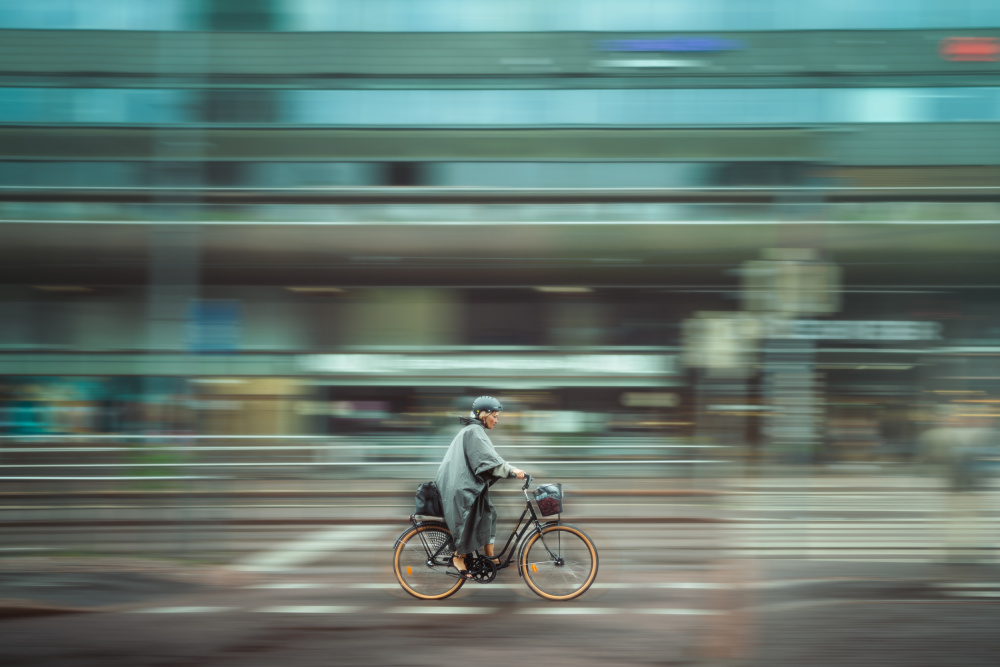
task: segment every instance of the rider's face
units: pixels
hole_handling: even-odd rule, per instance
[[[487,429],[493,429],[498,421],[499,419],[499,412],[492,412],[483,417],[483,422]]]

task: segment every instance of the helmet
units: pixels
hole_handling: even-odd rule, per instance
[[[490,396],[480,396],[473,401],[472,408],[472,415],[477,418],[481,412],[499,412],[503,410],[502,405],[498,399]]]

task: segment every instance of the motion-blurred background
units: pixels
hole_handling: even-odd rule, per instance
[[[0,459],[10,557],[70,554],[199,558],[225,564],[257,547],[255,540],[186,533],[180,527],[265,517],[405,519],[414,483],[429,479],[475,395],[496,395],[507,409],[493,440],[508,461],[572,488],[715,491],[766,479],[829,480],[828,487],[912,493],[920,502],[920,533],[888,548],[877,535],[830,544],[862,559],[896,548],[903,559],[996,559],[996,516],[927,498],[990,492],[1000,409],[1000,4],[991,0],[868,1],[458,0],[42,0],[0,4]],[[939,511],[977,517],[972,537],[953,545],[936,529]],[[594,507],[588,517],[679,516],[683,509],[639,504]],[[904,511],[910,500],[889,494],[857,499],[857,512]],[[374,488],[400,491],[380,507],[349,493]],[[87,530],[100,522],[133,521],[125,535]],[[765,537],[742,554],[799,547]],[[309,508],[275,510],[278,493],[293,493]],[[152,538],[166,523],[185,535]]]

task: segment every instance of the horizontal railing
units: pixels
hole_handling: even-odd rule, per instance
[[[73,202],[161,204],[173,201],[190,201],[205,204],[425,204],[447,203],[468,204],[506,204],[651,203],[715,203],[740,204],[793,203],[797,201],[820,201],[834,203],[880,202],[1000,202],[1000,186],[874,187],[720,187],[698,188],[519,188],[497,187],[381,187],[197,188],[6,186],[0,188],[0,201],[19,202]]]
[[[448,445],[447,438],[423,435],[388,436],[379,434],[242,436],[126,434],[0,436],[0,481],[109,481],[152,478],[164,480],[203,479],[235,479],[267,473],[293,477],[321,470],[331,476],[367,476],[378,473],[394,476],[427,476],[429,467],[438,465]],[[654,472],[668,466],[712,465],[727,461],[732,449],[729,445],[702,443],[679,438],[648,436],[573,435],[574,443],[561,436],[512,436],[499,446],[517,466],[572,467],[576,475],[589,476],[587,469],[594,466],[641,467]]]

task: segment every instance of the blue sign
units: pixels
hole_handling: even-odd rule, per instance
[[[238,300],[192,300],[188,308],[188,347],[191,352],[234,352],[239,349],[241,325],[240,304]]]

